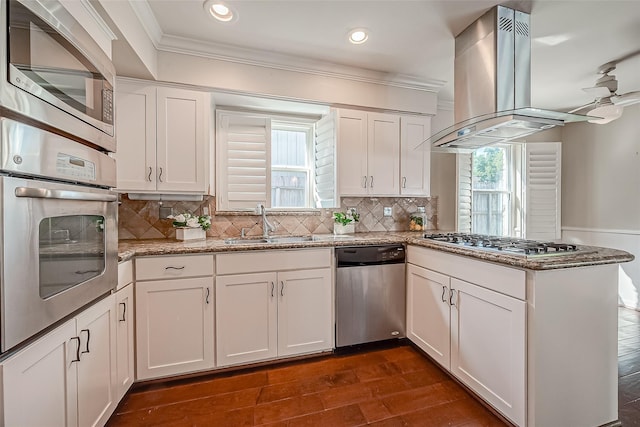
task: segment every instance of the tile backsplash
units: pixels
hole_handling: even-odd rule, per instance
[[[417,197],[403,198],[370,197],[364,198],[346,197],[341,199],[341,209],[320,209],[308,212],[267,213],[268,219],[276,228],[275,235],[291,235],[324,234],[333,232],[333,212],[355,207],[360,218],[355,227],[356,232],[385,231],[404,231],[409,229],[409,215],[417,211],[419,206],[424,206],[427,219],[427,229],[437,229],[437,197]],[[175,230],[170,219],[160,219],[160,206],[173,208],[174,214],[188,212],[201,215],[208,209],[212,218],[212,225],[206,236],[223,238],[240,236],[243,227],[247,236],[262,235],[262,221],[259,215],[244,213],[215,212],[215,198],[207,195],[202,202],[174,201],[153,201],[131,200],[123,193],[119,210],[119,239],[150,239],[175,238]],[[391,216],[384,216],[384,207],[391,208]]]

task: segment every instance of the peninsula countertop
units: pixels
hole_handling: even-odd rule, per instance
[[[290,241],[284,236],[283,241],[258,242],[247,239],[247,243],[229,243],[223,238],[209,238],[197,241],[180,241],[169,239],[139,240],[123,240],[119,242],[119,261],[125,261],[137,256],[146,256],[249,251],[256,250],[289,249],[320,247],[330,247],[402,243],[424,247],[514,267],[532,270],[546,270],[628,262],[634,259],[633,254],[617,249],[578,245],[579,251],[560,255],[533,255],[527,256],[510,254],[498,251],[485,251],[470,247],[449,244],[423,238],[423,232],[410,232],[380,232],[358,233],[350,235],[336,235],[328,234],[314,235],[305,241]]]

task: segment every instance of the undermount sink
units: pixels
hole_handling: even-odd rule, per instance
[[[313,236],[273,236],[266,238],[228,238],[223,241],[227,244],[248,244],[271,243],[291,243],[313,241]]]
[[[267,239],[271,243],[292,243],[299,242],[314,241],[313,236],[273,236]]]
[[[229,238],[224,240],[224,243],[229,244],[249,244],[264,243],[268,243],[269,241],[268,239],[258,238],[259,239],[243,238]]]

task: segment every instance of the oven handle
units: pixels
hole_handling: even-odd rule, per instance
[[[101,194],[78,191],[60,190],[53,190],[42,188],[17,187],[15,190],[16,197],[53,199],[66,200],[95,201],[99,201],[110,202],[117,201],[117,195],[113,194]]]

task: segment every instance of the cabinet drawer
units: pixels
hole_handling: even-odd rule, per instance
[[[407,252],[407,262],[416,265],[496,291],[521,300],[526,299],[525,271],[488,262],[416,246],[409,246]]]
[[[127,285],[133,282],[133,261],[129,260],[128,261],[122,262],[118,264],[118,278],[117,291],[123,288]]]
[[[136,259],[136,281],[167,279],[181,277],[212,276],[214,271],[214,257],[212,253],[205,255],[192,255],[170,256],[145,257]]]
[[[229,274],[238,274],[262,272],[322,268],[331,266],[331,249],[296,249],[294,250],[285,250],[263,251],[223,254],[218,255],[216,274],[220,275]]]

